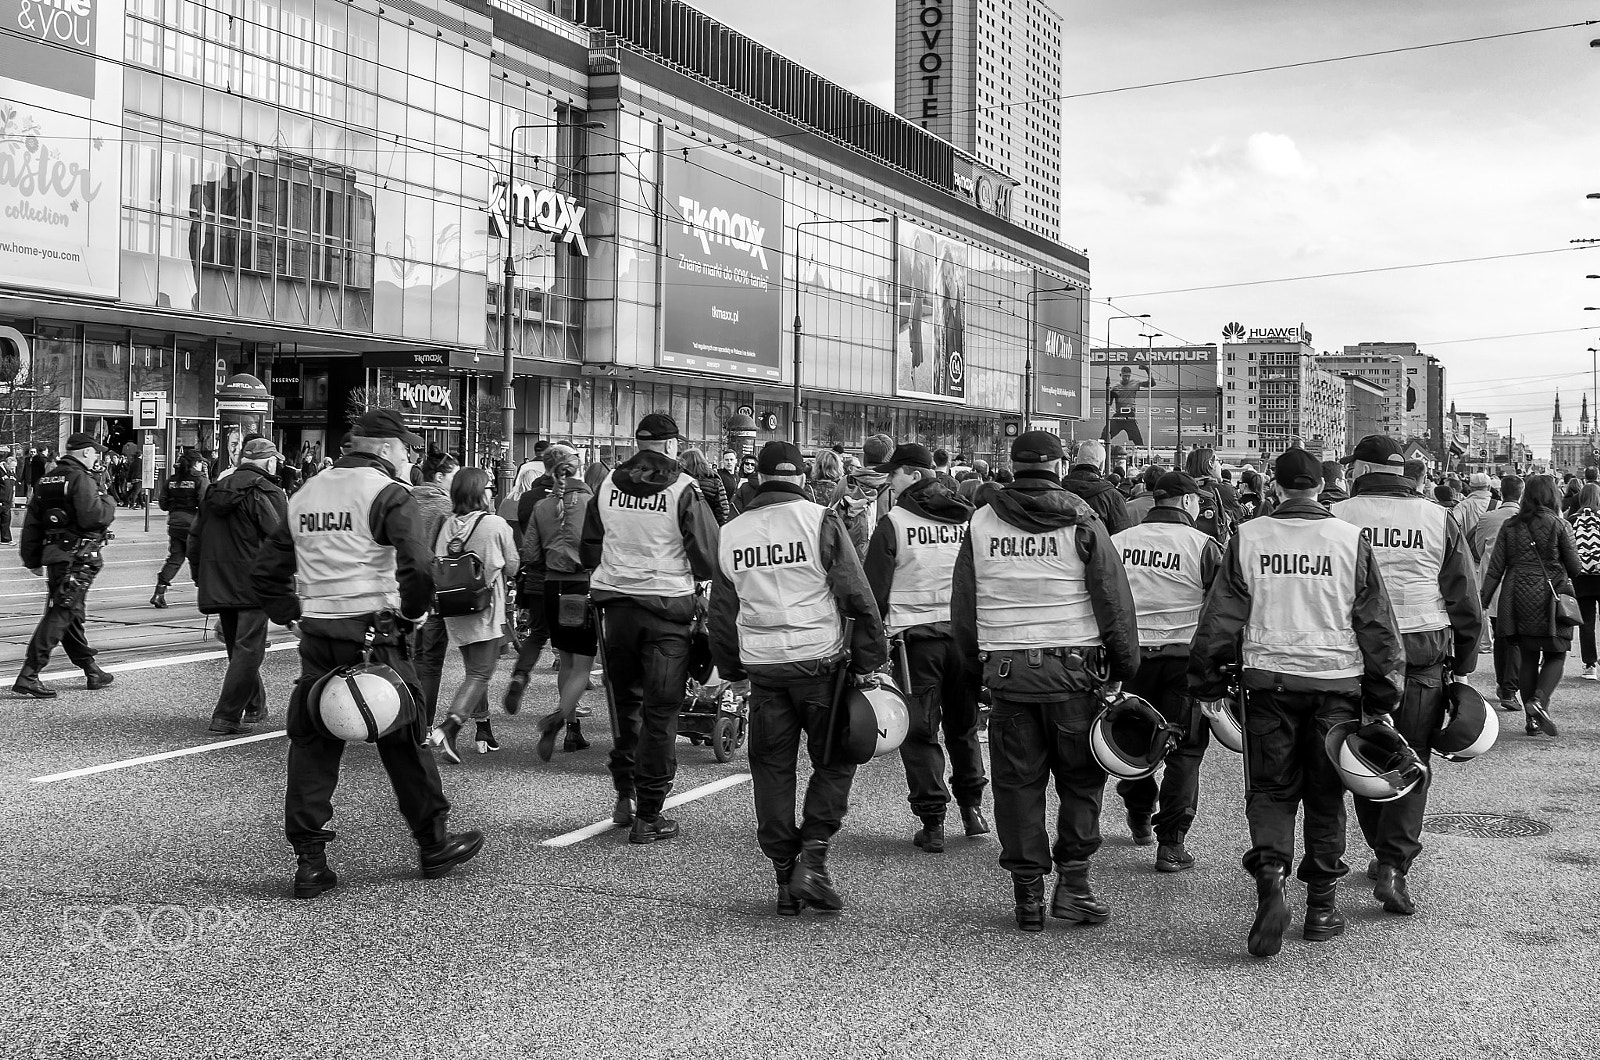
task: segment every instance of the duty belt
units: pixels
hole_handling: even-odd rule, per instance
[[[1048,655],[1063,658],[1076,658],[1087,663],[1097,661],[1101,648],[1093,647],[1045,646],[1047,647],[1016,649],[1004,649],[1000,651],[1015,654],[1031,654]],[[980,650],[979,655],[980,662],[986,662],[994,652]]]

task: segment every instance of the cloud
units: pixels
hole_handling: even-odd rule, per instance
[[[1255,132],[1241,141],[1216,141],[1204,150],[1196,152],[1177,170],[1156,176],[1146,187],[1134,193],[1135,201],[1154,206],[1196,206],[1239,195],[1255,196],[1276,186],[1308,181],[1315,177],[1315,172],[1289,135],[1270,132]]]

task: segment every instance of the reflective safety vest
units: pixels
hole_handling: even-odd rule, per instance
[[[1357,526],[1373,548],[1401,633],[1441,630],[1449,626],[1449,617],[1438,581],[1443,562],[1450,514],[1445,508],[1422,499],[1376,495],[1358,496],[1335,504],[1330,509],[1337,517]]]
[[[1136,609],[1140,646],[1187,644],[1193,641],[1206,591],[1203,579],[1203,557],[1212,537],[1188,524],[1146,521],[1112,536],[1125,568]]]
[[[313,477],[289,501],[289,526],[295,549],[297,586],[304,618],[343,618],[401,608],[394,547],[377,543],[371,530],[371,513],[379,493],[397,481],[376,467],[345,467],[333,466]]]
[[[892,635],[913,627],[951,621],[950,605],[955,563],[967,531],[967,524],[942,522],[919,515],[897,505],[886,514],[896,536],[896,564],[888,600],[888,612],[885,618],[888,633]]]
[[[1239,563],[1251,600],[1251,612],[1244,630],[1241,659],[1246,668],[1328,680],[1361,676],[1364,666],[1352,623],[1356,584],[1356,566],[1362,532],[1355,526],[1337,519],[1300,520],[1265,517],[1242,524],[1237,532]]]
[[[594,500],[604,531],[602,558],[591,578],[591,588],[638,596],[682,597],[694,594],[695,582],[679,524],[680,501],[685,491],[694,488],[692,477],[680,472],[674,481],[660,492],[642,497],[625,492],[615,484],[613,471],[599,485]]]
[[[739,601],[737,620],[740,656],[746,665],[770,665],[833,658],[844,651],[843,625],[821,561],[820,532],[827,508],[805,501],[787,501],[750,508],[723,528],[719,542],[720,571],[731,581]]]
[[[969,531],[974,562],[978,641],[981,650],[1012,650],[1043,647],[1094,647],[1102,644],[1087,585],[1086,565],[1078,553],[1074,524],[1038,534],[1016,527],[1003,520],[990,505],[974,512]]]

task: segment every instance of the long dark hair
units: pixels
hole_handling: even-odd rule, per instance
[[[1521,501],[1519,514],[1515,518],[1523,522],[1533,522],[1543,510],[1555,514],[1561,510],[1561,496],[1553,479],[1544,475],[1534,475],[1527,480]]]
[[[434,451],[428,455],[421,467],[421,472],[425,482],[431,482],[459,467],[460,463],[454,456],[446,452]]]
[[[489,503],[484,499],[484,494],[491,481],[489,473],[481,468],[469,467],[458,472],[451,484],[450,494],[454,514],[463,516],[478,512],[491,510]]]

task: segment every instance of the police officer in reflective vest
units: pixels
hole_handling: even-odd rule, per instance
[[[1158,478],[1153,494],[1156,502],[1142,522],[1112,537],[1125,567],[1138,617],[1141,664],[1129,690],[1149,702],[1184,734],[1178,746],[1164,758],[1164,772],[1159,787],[1154,777],[1120,781],[1116,789],[1128,808],[1128,823],[1137,844],[1157,843],[1156,869],[1167,872],[1184,871],[1195,864],[1184,843],[1197,812],[1200,764],[1209,741],[1209,727],[1188,693],[1186,677],[1191,644],[1205,595],[1221,564],[1222,551],[1212,536],[1195,526],[1203,498],[1201,485],[1186,472],[1172,471]]]
[[[749,751],[760,847],[775,866],[779,915],[798,915],[802,899],[823,912],[843,907],[825,864],[829,847],[846,813],[855,764],[826,760],[827,728],[841,665],[859,685],[870,685],[888,656],[880,619],[849,533],[836,510],[806,500],[804,460],[798,448],[787,441],[768,441],[757,457],[758,488],[748,507],[722,528],[718,574],[712,590],[709,630],[714,663],[724,678],[749,681],[751,696]],[[803,731],[812,765],[799,828],[795,825],[797,757]],[[845,642],[845,618],[854,619],[850,643]]]
[[[1308,889],[1304,938],[1322,942],[1343,932],[1345,922],[1336,905],[1337,880],[1345,874],[1346,818],[1343,783],[1324,747],[1329,730],[1364,714],[1387,714],[1397,704],[1404,681],[1404,650],[1374,553],[1357,528],[1335,518],[1315,500],[1323,485],[1320,461],[1303,449],[1289,449],[1275,461],[1275,487],[1281,500],[1269,514],[1241,525],[1227,547],[1223,566],[1204,605],[1190,655],[1189,688],[1198,699],[1215,704],[1227,696],[1228,666],[1240,664],[1245,692],[1246,812],[1253,843],[1242,864],[1256,879],[1258,903],[1247,951],[1261,958],[1277,953],[1290,916],[1284,893],[1286,873],[1293,860],[1297,811],[1304,805],[1304,855],[1297,873]]]
[[[1404,477],[1404,458],[1400,444],[1392,438],[1375,434],[1362,439],[1352,457],[1354,475],[1351,498],[1332,505],[1333,514],[1359,527],[1377,559],[1405,645],[1407,665],[1404,698],[1394,714],[1395,727],[1425,762],[1430,755],[1433,735],[1443,726],[1447,709],[1445,681],[1464,681],[1476,666],[1483,621],[1469,544],[1452,513],[1416,494]],[[1374,894],[1388,912],[1407,916],[1415,912],[1406,877],[1421,848],[1421,827],[1434,774],[1430,774],[1401,799],[1381,803],[1354,796],[1355,812],[1367,842],[1377,856],[1367,872],[1376,882]]]
[[[298,856],[295,897],[313,898],[337,884],[336,874],[326,865],[325,845],[336,836],[328,826],[344,743],[321,734],[310,719],[307,695],[318,679],[335,669],[360,662],[369,642],[372,661],[395,669],[419,706],[424,700],[409,656],[408,635],[433,603],[432,550],[420,532],[421,513],[409,489],[410,449],[423,445],[394,410],[370,410],[359,419],[348,454],[307,482],[289,502],[289,519],[275,530],[259,551],[251,582],[269,619],[284,625],[298,620],[301,673],[290,698],[286,726],[290,742],[287,762],[286,835]],[[442,876],[477,854],[483,840],[482,832],[447,833],[449,810],[433,755],[426,749],[421,709],[415,721],[378,739],[375,746],[418,847],[423,878]]]
[[[186,453],[162,485],[158,497],[159,508],[168,513],[169,554],[160,571],[150,605],[160,610],[168,607],[165,594],[186,559],[188,537],[210,482],[203,463],[191,453]]]
[[[590,596],[602,615],[601,650],[614,736],[609,766],[617,796],[612,820],[619,826],[631,825],[630,843],[648,844],[677,835],[678,822],[660,816],[675,775],[677,724],[687,685],[690,632],[697,608],[697,583],[711,580],[716,571],[718,524],[694,482],[676,463],[678,427],[669,415],[653,413],[642,418],[635,435],[639,452],[603,477],[586,515],[581,552],[582,565],[591,570]]]
[[[57,644],[62,645],[72,663],[86,672],[86,687],[94,691],[111,685],[114,677],[99,668],[84,631],[87,590],[103,566],[102,549],[116,515],[116,503],[93,471],[102,449],[89,434],[71,434],[59,461],[39,477],[25,514],[20,545],[21,563],[36,577],[47,573],[47,607],[28,645],[23,666],[12,687],[15,692],[36,698],[54,698],[57,692],[39,678]]]
[[[1106,776],[1090,750],[1090,726],[1101,707],[1100,693],[1115,694],[1139,669],[1139,650],[1135,611],[1123,565],[1102,521],[1061,483],[1062,446],[1053,433],[1031,430],[1014,441],[1010,452],[1017,477],[974,513],[954,571],[951,627],[960,650],[978,667],[992,696],[989,730],[995,822],[1002,849],[1000,864],[1012,874],[1018,927],[1026,931],[1044,930],[1043,877],[1054,866],[1058,874],[1049,915],[1086,924],[1106,921],[1110,908],[1093,893],[1088,876],[1090,859],[1100,845],[1099,819]],[[1060,804],[1054,844],[1045,823],[1046,790],[1053,777]]]
[[[889,634],[895,671],[911,705],[910,728],[900,751],[908,782],[910,807],[923,823],[912,839],[921,850],[941,854],[945,846],[944,817],[953,787],[967,836],[981,835],[991,830],[980,809],[987,781],[978,734],[977,674],[969,669],[950,634],[950,598],[955,564],[973,507],[935,478],[931,451],[919,444],[900,444],[878,471],[887,473],[895,505],[879,521],[868,546],[864,569]],[[938,741],[942,727],[953,767],[949,789],[945,780],[945,752]]]

